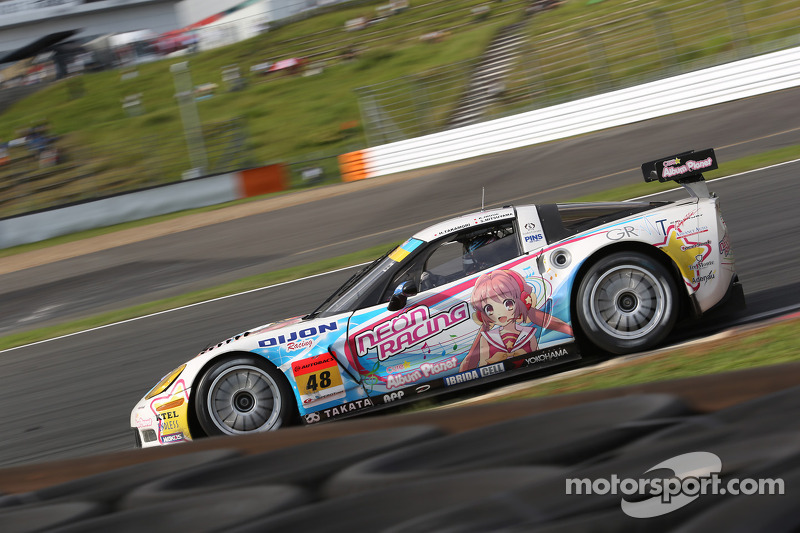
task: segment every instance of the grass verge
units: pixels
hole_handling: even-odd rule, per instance
[[[588,373],[533,385],[530,389],[505,395],[502,400],[509,400],[580,392],[600,389],[604,389],[711,374],[742,369],[790,362],[800,360],[800,319],[796,318],[736,333],[728,337],[697,345],[691,345],[670,350],[649,357],[622,362],[609,368],[599,368]]]

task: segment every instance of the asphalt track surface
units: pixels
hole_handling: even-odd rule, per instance
[[[154,239],[0,277],[4,332],[56,322],[240,278],[245,275],[293,266],[403,238],[435,221],[479,207],[481,187],[486,186],[487,205],[557,201],[641,180],[638,168],[643,161],[693,148],[715,147],[722,166],[728,160],[800,142],[800,91],[792,90],[708,108],[496,156],[363,191]],[[254,326],[309,311],[349,274],[341,272],[212,302],[0,353],[0,466],[82,457],[132,448],[128,420],[131,407],[159,377],[212,343]],[[800,303],[800,248],[797,243],[798,162],[723,181],[710,187],[720,195],[751,314]]]

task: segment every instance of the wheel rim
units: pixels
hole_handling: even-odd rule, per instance
[[[277,383],[268,373],[258,367],[246,365],[238,365],[228,369],[217,377],[211,384],[207,402],[208,412],[213,423],[223,432],[229,434],[241,434],[270,429],[277,423],[280,414],[282,401]]]
[[[658,326],[666,314],[669,303],[667,293],[662,284],[647,270],[634,265],[623,265],[604,272],[592,287],[589,302],[592,315],[602,330],[615,337],[626,339],[638,339],[645,336]]]

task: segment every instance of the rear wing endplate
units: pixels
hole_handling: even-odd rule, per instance
[[[717,161],[714,150],[709,148],[704,150],[696,151],[690,151],[644,163],[641,167],[645,182],[657,181],[662,182],[674,181],[680,184],[694,197],[698,198],[711,196],[706,185],[702,172],[718,169]]]

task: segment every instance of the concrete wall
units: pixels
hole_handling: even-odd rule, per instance
[[[283,190],[287,187],[286,174],[282,164],[184,181],[159,187],[119,195],[112,197],[0,220],[0,249],[33,242],[90,229],[112,225],[192,208],[207,206]]]

